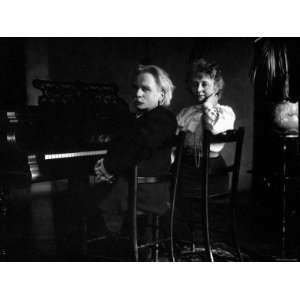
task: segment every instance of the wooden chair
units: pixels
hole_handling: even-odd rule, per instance
[[[201,185],[201,192],[200,199],[190,199],[201,203],[201,213],[206,255],[209,261],[214,261],[210,233],[209,203],[211,199],[222,198],[229,198],[231,208],[232,238],[239,260],[242,260],[242,258],[236,235],[237,235],[236,222],[236,203],[238,187],[241,158],[244,133],[244,127],[239,127],[238,129],[230,130],[224,132],[217,135],[214,135],[205,129],[203,143],[203,153],[201,166],[202,168],[200,181]],[[233,157],[233,163],[220,170],[213,174],[209,174],[209,165],[210,161],[209,157],[210,153],[210,145],[216,143],[224,143],[226,144],[231,143],[235,145],[235,149]],[[228,191],[216,194],[209,194],[208,190],[210,177],[214,175],[225,175],[231,173],[231,177]],[[197,219],[198,220],[184,220],[186,221],[201,224],[201,220]]]
[[[159,261],[159,249],[160,243],[167,240],[160,239],[160,216],[156,214],[151,213],[152,217],[153,241],[145,244],[139,244],[138,231],[138,215],[143,214],[150,214],[147,212],[139,212],[137,209],[138,193],[138,189],[141,184],[153,184],[163,182],[170,182],[171,186],[171,190],[169,218],[169,227],[170,233],[168,238],[170,247],[170,260],[175,261],[174,251],[173,234],[174,212],[177,193],[178,181],[180,173],[183,148],[185,136],[185,132],[180,132],[175,138],[174,142],[175,152],[175,160],[170,172],[157,177],[138,177],[138,165],[134,166],[132,172],[132,176],[129,189],[129,198],[132,227],[132,234],[131,238],[133,247],[133,261],[139,261],[139,251],[147,247],[151,247],[154,251],[153,257],[155,261]]]
[[[175,136],[173,142],[175,158],[174,162],[169,173],[156,177],[138,177],[138,165],[135,165],[132,169],[132,173],[130,177],[129,184],[129,223],[130,231],[129,236],[121,236],[119,240],[130,240],[133,255],[130,259],[134,261],[139,261],[139,250],[151,247],[150,248],[155,250],[153,256],[155,261],[158,261],[159,251],[159,244],[168,240],[170,247],[170,260],[175,260],[174,256],[173,241],[171,231],[168,239],[160,240],[159,236],[160,232],[160,216],[152,213],[137,210],[138,192],[139,185],[144,184],[153,184],[161,182],[170,182],[171,186],[170,208],[169,212],[170,224],[169,229],[173,230],[175,199],[177,195],[177,189],[181,163],[185,133],[181,132]],[[154,237],[153,241],[142,244],[139,244],[138,237],[138,219],[140,219],[142,215],[148,217],[152,217],[153,221],[151,225],[153,229]],[[87,219],[85,216],[82,221],[82,230],[83,242],[81,247],[81,251],[84,257],[89,257],[89,249],[92,243],[106,240],[106,236],[100,236],[88,239]],[[114,260],[114,258],[100,255],[96,257],[109,261]]]

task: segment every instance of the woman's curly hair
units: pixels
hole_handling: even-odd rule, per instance
[[[203,74],[207,75],[212,79],[215,81],[215,85],[217,86],[219,96],[221,96],[223,90],[225,85],[221,70],[218,64],[214,62],[210,62],[204,59],[205,58],[199,58],[201,59],[194,60],[192,63],[190,70],[187,75],[186,81],[189,88],[190,90],[191,88],[191,84],[193,79],[199,77],[199,74]]]

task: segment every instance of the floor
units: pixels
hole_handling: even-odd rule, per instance
[[[85,259],[79,256],[60,255],[59,246],[56,233],[57,229],[54,220],[56,220],[53,199],[49,193],[38,193],[34,196],[30,196],[26,201],[15,201],[9,208],[10,221],[8,226],[9,236],[8,251],[6,256],[2,256],[2,260],[15,261],[80,261]],[[238,236],[243,255],[244,261],[281,261],[280,218],[280,210],[270,200],[258,201],[252,197],[250,193],[241,193],[239,199],[238,226]],[[230,235],[228,230],[230,225],[228,216],[230,211],[226,202],[211,204],[212,237],[214,242],[215,261],[236,261],[235,252],[231,245]],[[292,261],[297,260],[300,254],[299,239],[299,217],[296,210],[291,210],[289,214],[287,249],[287,258]],[[202,241],[201,228],[195,232],[198,254],[187,254],[188,244],[183,242],[177,242],[177,261],[205,261],[206,259]],[[118,261],[118,253],[117,249],[121,249],[123,255],[129,248],[128,243],[113,238],[105,247],[110,254],[115,253]],[[166,251],[162,256],[161,261],[168,261],[168,256]],[[92,257],[87,260],[95,261],[102,260]],[[99,252],[99,248],[104,249],[102,245],[93,249]]]

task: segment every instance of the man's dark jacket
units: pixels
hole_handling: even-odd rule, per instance
[[[115,175],[117,179],[113,185],[111,191],[103,202],[102,208],[117,209],[127,209],[128,183],[128,171],[132,168],[134,164],[139,163],[139,176],[155,176],[167,173],[170,169],[171,147],[172,140],[176,132],[177,126],[176,118],[172,112],[162,106],[158,106],[157,108],[145,113],[138,118],[134,118],[128,119],[124,127],[112,142],[107,155],[104,160],[104,168],[111,174]],[[144,210],[150,211],[161,214],[167,210],[169,198],[169,186],[166,182],[157,184],[139,185],[138,208]]]

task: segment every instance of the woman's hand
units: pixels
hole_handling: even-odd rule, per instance
[[[220,97],[216,94],[214,93],[210,95],[209,95],[203,104],[202,104],[204,111],[211,109],[217,105],[219,98]]]
[[[204,113],[203,117],[204,125],[206,129],[211,130],[216,123],[219,117],[219,113],[217,108],[215,107],[217,106],[212,106],[214,107],[208,107],[204,108]]]

